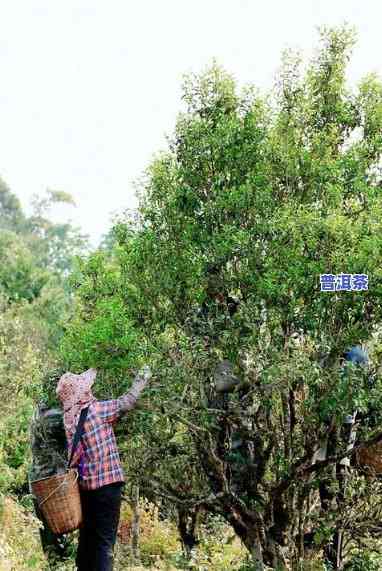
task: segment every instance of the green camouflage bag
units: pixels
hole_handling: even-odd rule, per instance
[[[42,479],[56,474],[65,473],[67,466],[67,447],[65,431],[63,421],[63,412],[56,408],[50,409],[44,404],[40,404],[37,408],[31,422],[30,434],[32,458],[32,462],[29,473],[29,480],[32,481]]]

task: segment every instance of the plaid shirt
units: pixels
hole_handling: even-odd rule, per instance
[[[144,378],[138,378],[128,393],[117,399],[101,401],[95,401],[90,404],[84,427],[84,434],[74,454],[71,466],[78,466],[80,488],[89,490],[96,489],[115,482],[124,482],[124,477],[113,428],[113,424],[128,410],[134,408],[140,393],[148,382]],[[68,455],[70,456],[74,432],[67,433],[68,447]],[[77,414],[76,425],[79,419]]]

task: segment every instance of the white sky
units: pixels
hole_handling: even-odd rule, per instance
[[[378,0],[9,0],[0,0],[0,175],[17,195],[27,210],[31,195],[51,188],[70,192],[78,203],[75,210],[63,209],[58,215],[69,217],[91,235],[94,244],[110,227],[110,214],[136,205],[132,183],[142,172],[155,152],[165,147],[165,134],[172,133],[177,113],[181,110],[180,87],[183,73],[191,71],[200,72],[214,57],[241,82],[251,82],[263,88],[271,87],[280,59],[282,49],[288,46],[299,47],[308,53],[318,44],[316,26],[323,24],[340,24],[346,21],[356,26],[359,38],[349,70],[349,78],[354,83],[369,71],[376,71],[382,76],[381,46],[382,3]]]

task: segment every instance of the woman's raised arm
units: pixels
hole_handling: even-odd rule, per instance
[[[134,408],[141,393],[151,378],[152,374],[150,369],[148,366],[144,366],[138,373],[131,388],[126,394],[122,396],[118,399],[119,403],[119,408],[121,415],[128,411]]]

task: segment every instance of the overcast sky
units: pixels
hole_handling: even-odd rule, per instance
[[[376,71],[382,76],[381,47],[382,3],[378,0],[46,0],[0,0],[0,175],[17,195],[27,210],[31,195],[49,188],[71,192],[77,203],[77,208],[60,210],[59,216],[69,217],[91,235],[94,245],[109,228],[111,213],[136,206],[132,183],[142,172],[154,153],[165,147],[165,135],[172,132],[178,112],[181,108],[180,89],[183,73],[201,71],[215,57],[240,83],[251,82],[265,89],[271,87],[283,47],[299,47],[308,55],[317,44],[317,25],[348,22],[356,26],[359,38],[349,70],[349,79],[353,84],[369,71]]]

